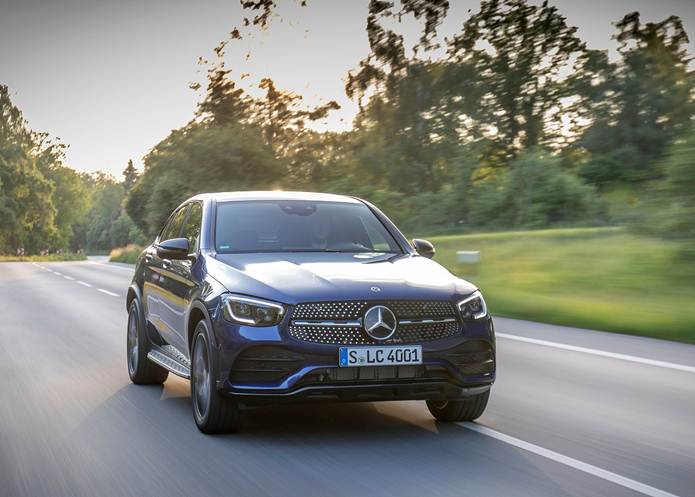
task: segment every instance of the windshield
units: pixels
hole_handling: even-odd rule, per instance
[[[401,249],[385,227],[366,205],[341,202],[279,201],[236,201],[217,204],[215,242],[218,253],[251,252],[385,252],[402,253]]]

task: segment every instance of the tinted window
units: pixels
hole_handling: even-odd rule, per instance
[[[283,251],[314,252],[402,252],[397,243],[379,220],[366,205],[337,202],[273,201],[236,201],[219,204],[217,208],[216,229],[216,248],[219,253],[242,252],[279,252]]]
[[[179,210],[172,216],[160,235],[160,240],[162,241],[180,237],[181,227],[182,227],[185,216],[187,210],[187,206],[185,206]]]
[[[190,250],[195,251],[197,247],[197,242],[200,234],[202,219],[202,204],[196,202],[191,205],[189,212],[188,217],[184,226],[182,236],[188,239]]]

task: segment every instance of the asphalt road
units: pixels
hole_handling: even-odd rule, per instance
[[[127,376],[125,356],[125,292],[132,270],[127,267],[93,261],[74,263],[2,263],[0,272],[0,496],[102,497],[115,496],[367,496],[618,496],[659,495],[695,496],[695,346],[497,318],[499,370],[488,410],[476,424],[448,425],[434,422],[422,402],[294,406],[257,410],[248,414],[242,434],[210,437],[198,433],[191,415],[188,382],[171,375],[163,387],[132,386]]]

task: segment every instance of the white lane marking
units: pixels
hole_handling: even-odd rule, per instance
[[[98,291],[103,293],[114,297],[118,297],[119,295],[115,293],[109,291],[101,288],[97,288]]]
[[[651,497],[677,497],[676,495],[656,488],[617,474],[578,460],[539,446],[516,438],[477,424],[470,422],[459,422],[458,425],[476,432],[496,439],[524,450],[573,468],[621,486],[635,491]]]
[[[73,281],[75,280],[74,278],[69,276],[63,275],[63,279],[64,278],[67,280]]]
[[[54,274],[60,276],[62,276],[62,273],[55,271],[53,271]]]
[[[571,351],[591,354],[599,356],[654,366],[666,368],[693,373],[695,373],[695,367],[681,364],[651,359],[623,354],[604,351],[602,350],[570,345],[549,341],[536,339],[503,333],[496,333],[496,336],[508,339],[561,349]]]
[[[131,268],[127,268],[114,264],[108,263],[104,263],[92,261],[88,261],[88,264],[105,266],[107,267],[114,268],[130,272],[134,272],[134,265],[132,269]]]
[[[91,288],[92,286],[91,284],[81,281],[78,280],[77,283],[86,287],[87,287]]]

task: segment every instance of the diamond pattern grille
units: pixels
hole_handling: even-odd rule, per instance
[[[453,303],[446,301],[391,301],[377,302],[355,301],[338,301],[336,302],[318,302],[298,304],[293,310],[289,330],[290,335],[296,339],[309,342],[339,345],[352,345],[412,343],[436,340],[459,334],[460,325]],[[396,333],[391,339],[377,342],[366,334],[361,324],[362,317],[367,309],[374,305],[385,305],[393,311],[399,321],[417,321],[412,323],[399,323]],[[328,326],[320,321],[337,322],[360,321],[360,326]],[[455,319],[448,322],[416,322],[424,319]]]

